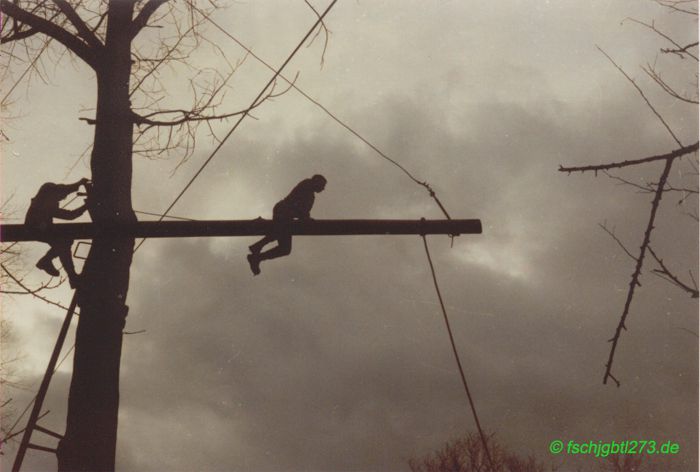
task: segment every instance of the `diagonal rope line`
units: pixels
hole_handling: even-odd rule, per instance
[[[452,219],[433,189],[426,181],[422,181],[418,179],[401,164],[387,155],[334,114],[322,104],[297,86],[294,82],[288,79],[283,75],[279,74],[280,77],[304,97],[323,111],[332,119],[364,143],[373,150],[381,157],[388,161],[398,168],[414,182],[419,185],[423,186],[429,193],[430,197],[433,198],[447,219]],[[191,7],[201,15],[214,26],[267,68],[275,72],[275,70],[270,64],[257,55],[247,46],[213,20],[209,15],[192,4]]]
[[[474,402],[471,395],[466,378],[455,343],[449,320],[440,290],[426,237],[423,233],[422,237],[426,254],[431,272],[432,277],[437,296],[439,300],[440,305],[449,337],[455,359],[458,367],[462,382],[471,410],[476,426],[478,430],[483,447],[488,460],[489,466],[492,472],[495,470],[487,443],[486,437],[481,427]]]
[[[144,211],[134,210],[134,213],[141,214],[149,216],[153,216],[160,217],[161,219],[157,221],[162,221],[162,218],[166,217],[172,219],[184,221],[196,221],[195,219],[178,216],[170,215],[163,215],[161,214]]]
[[[338,0],[333,0],[290,54],[281,66],[277,69],[272,77],[266,84],[250,105],[247,110],[242,113],[237,121],[204,162],[173,201],[163,213],[157,221],[162,221],[167,215],[215,156],[224,144],[237,128],[249,113],[249,110],[255,106],[269,88],[280,75],[282,71],[292,59],[317,27]],[[145,237],[139,243],[134,250],[135,253],[147,239]]]

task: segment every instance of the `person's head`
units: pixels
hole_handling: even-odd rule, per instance
[[[42,185],[34,198],[38,199],[42,201],[51,202],[58,202],[64,198],[65,198],[64,192],[61,192],[60,187],[56,184],[51,182],[47,182]]]
[[[317,193],[323,191],[325,188],[327,181],[325,177],[319,174],[315,174],[311,179],[313,186],[313,190]]]

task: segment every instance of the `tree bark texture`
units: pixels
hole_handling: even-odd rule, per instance
[[[128,289],[130,268],[134,245],[134,237],[113,237],[103,235],[94,239],[84,267],[78,291],[80,314],[76,337],[73,373],[69,394],[66,432],[58,447],[58,471],[114,471],[115,462],[119,400],[119,381],[122,334],[128,309],[125,303]],[[97,100],[95,133],[91,164],[93,187],[88,200],[88,210],[93,221],[101,223],[133,223],[136,219],[131,205],[132,149],[133,128],[129,96],[129,82],[131,67],[131,27],[134,5],[132,0],[110,0],[105,46],[97,60]]]

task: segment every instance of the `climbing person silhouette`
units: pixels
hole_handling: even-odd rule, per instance
[[[51,228],[53,224],[53,217],[65,220],[74,220],[83,214],[86,210],[86,204],[73,210],[67,210],[59,207],[59,202],[71,194],[78,191],[82,184],[88,191],[89,179],[84,178],[72,184],[57,184],[48,182],[42,185],[36,195],[32,200],[25,218],[25,225],[40,232],[37,240],[50,244],[50,250],[36,263],[36,267],[43,270],[52,276],[60,276],[59,271],[53,266],[53,258],[59,258],[67,274],[71,288],[75,288],[78,282],[78,276],[75,270],[71,253],[72,239],[67,239],[47,236],[43,233]]]
[[[273,222],[285,225],[295,220],[311,220],[310,212],[315,200],[315,194],[324,191],[327,181],[324,176],[318,174],[302,181],[294,187],[287,197],[275,204],[273,211]],[[282,257],[290,254],[292,246],[292,235],[286,227],[264,237],[249,247],[251,253],[247,257],[252,273],[256,275],[260,274],[260,261]],[[264,246],[276,240],[278,245],[266,252],[261,252]]]

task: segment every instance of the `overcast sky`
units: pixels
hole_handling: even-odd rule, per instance
[[[321,68],[322,37],[297,54],[286,75],[299,74],[297,85],[435,189],[453,218],[481,218],[484,234],[429,239],[456,340],[483,426],[508,448],[572,470],[579,463],[570,457],[552,457],[547,448],[552,439],[587,441],[636,439],[679,442],[681,452],[662,463],[666,471],[695,471],[698,466],[698,303],[646,269],[615,357],[614,372],[622,387],[601,384],[610,343],[621,312],[634,263],[597,224],[606,222],[631,249],[640,246],[652,196],[603,176],[558,173],[557,166],[604,163],[665,153],[677,146],[632,86],[596,48],[598,44],[638,81],[685,145],[697,142],[697,109],[660,93],[639,67],[654,62],[667,79],[691,94],[697,63],[658,53],[670,44],[625,17],[654,21],[685,45],[696,40],[697,24],[647,1],[339,1],[325,21],[331,35]],[[127,331],[146,331],[124,337],[117,464],[118,470],[171,471],[406,470],[408,458],[421,456],[474,429],[419,236],[295,238],[291,256],[262,264],[262,274],[253,278],[244,257],[254,238],[151,240],[136,254],[132,268]],[[234,134],[172,213],[197,219],[243,219],[271,216],[271,207],[302,179],[321,172],[329,181],[311,213],[314,218],[440,218],[442,214],[426,192],[294,90],[260,107]],[[37,188],[45,181],[73,181],[90,174],[88,160],[79,158],[90,142],[93,129],[77,118],[93,114],[95,84],[86,67],[66,61],[47,69],[48,85],[36,79],[13,92],[2,162],[2,198],[20,219]],[[273,65],[280,65],[315,19],[303,1],[232,2],[211,17]],[[22,354],[15,373],[27,390],[10,391],[16,410],[23,408],[39,384],[64,313],[27,297],[4,298],[2,315],[12,323],[13,344],[3,349]],[[134,206],[139,211],[162,212],[214,147],[203,134],[194,155],[180,167],[181,152],[156,160],[135,157]],[[663,200],[653,239],[653,246],[684,279],[691,268],[697,280],[698,225],[682,213],[697,211],[696,198],[678,206],[678,194]],[[236,72],[224,108],[238,109],[250,102],[272,73],[249,56]],[[51,383],[43,425],[63,432],[71,367],[70,356]],[[186,104],[189,97],[181,71],[163,72],[174,103]],[[48,279],[30,269],[46,248],[37,243],[23,245],[28,283],[37,284]],[[232,63],[246,55],[234,42],[209,27],[207,33]],[[30,451],[25,470],[53,470],[55,457]],[[226,70],[223,58],[204,47],[192,64]],[[658,179],[659,163],[618,175],[637,181]],[[694,183],[688,159],[675,167],[675,183]],[[67,303],[71,294],[61,288],[50,295]],[[2,465],[9,467],[15,448],[8,446]]]

